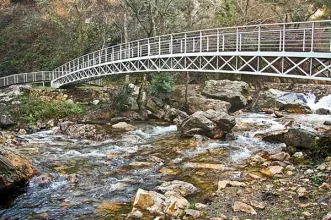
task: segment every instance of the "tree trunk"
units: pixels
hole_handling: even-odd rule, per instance
[[[147,107],[146,109],[149,94],[147,90],[146,92],[147,80],[147,75],[145,74],[144,73],[143,80],[140,87],[139,92],[137,99],[138,109],[139,107],[139,113],[141,117],[145,120],[148,118]]]

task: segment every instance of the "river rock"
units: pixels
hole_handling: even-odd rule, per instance
[[[111,126],[113,127],[111,128],[122,130],[128,131],[132,131],[136,129],[135,126],[129,124],[125,122],[120,122]]]
[[[24,183],[28,181],[35,175],[36,171],[35,167],[31,163],[28,158],[20,154],[15,150],[11,148],[4,147],[0,147],[0,171],[1,175],[0,182],[0,193],[5,193],[17,185]]]
[[[83,124],[72,124],[74,125],[69,125],[67,129],[62,132],[70,138],[95,138],[96,136],[96,127],[95,125]]]
[[[164,212],[172,217],[179,217],[183,215],[185,211],[189,206],[190,205],[188,201],[186,199],[176,192],[168,191],[170,192],[166,192],[165,195],[166,198],[164,202],[165,210]]]
[[[246,185],[246,184],[242,182],[234,181],[224,180],[226,181],[219,181],[218,184],[218,190],[216,191],[220,192],[220,191],[228,186],[237,187],[245,187]]]
[[[138,208],[142,210],[146,210],[154,214],[162,214],[163,212],[164,204],[163,204],[166,198],[165,196],[156,192],[152,191],[146,191],[142,189],[138,189],[138,190],[135,196],[133,204],[133,207]]]
[[[322,124],[329,126],[331,126],[331,121],[326,121]]]
[[[213,99],[209,99],[203,96],[193,96],[191,97],[188,98],[187,106],[188,104],[189,113],[192,114],[198,111],[206,111],[211,109],[217,111],[224,112],[228,112],[229,108],[230,110],[231,104],[228,102],[227,102],[220,100]]]
[[[232,111],[236,111],[240,109],[245,107],[248,103],[248,99],[244,96],[248,93],[248,87],[249,87],[247,83],[240,81],[220,80],[218,81],[214,80],[210,80],[205,82],[205,85],[202,94],[210,98],[221,100],[228,102],[232,105],[231,106],[230,110]]]
[[[249,214],[256,215],[257,215],[257,213],[253,208],[253,207],[242,202],[236,201],[233,206],[233,210],[236,212],[241,211]]]
[[[215,139],[223,137],[223,134],[230,133],[232,129],[236,124],[235,118],[231,116],[224,112],[220,112],[213,110],[209,110],[205,112],[201,111],[197,112],[185,119],[179,127],[179,129],[184,136],[188,136],[192,137],[196,134],[199,134],[207,136],[211,138],[215,138]]]
[[[289,161],[291,157],[290,156],[289,154],[284,152],[281,152],[270,156],[269,159],[275,161]]]
[[[323,115],[327,115],[331,114],[330,111],[330,110],[324,108],[320,108],[316,110],[315,113],[316,114]]]
[[[186,113],[177,109],[173,108],[167,108],[165,114],[164,119],[169,122],[176,122],[176,124],[181,124],[183,120],[184,120],[190,116]]]
[[[8,108],[6,104],[2,103],[0,103],[0,128],[8,128],[14,125],[15,123],[12,116],[8,110]]]
[[[261,173],[267,176],[272,177],[277,174],[283,173],[282,172],[284,168],[281,166],[271,166],[265,169],[261,170]]]
[[[261,112],[265,109],[277,109],[281,108],[284,104],[280,101],[276,99],[281,95],[281,91],[271,89],[269,90],[263,90],[259,92],[256,98],[253,102],[252,105],[251,110],[255,112]]]
[[[159,186],[156,189],[161,191],[165,193],[165,192],[172,191],[179,193],[182,196],[186,196],[195,193],[199,191],[199,189],[193,185],[193,184],[177,180],[176,180],[169,182],[165,182],[163,183]]]
[[[312,111],[309,106],[304,103],[300,101],[296,101],[294,102],[285,104],[285,105],[280,108],[280,110],[283,110],[289,113],[300,114],[312,114]]]
[[[264,141],[275,142],[279,142],[284,143],[288,146],[296,147],[300,148],[304,148],[308,149],[312,147],[319,135],[311,131],[309,131],[299,127],[291,127],[287,132],[283,131],[277,134],[272,134],[263,138]]]

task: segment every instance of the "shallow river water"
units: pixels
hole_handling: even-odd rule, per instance
[[[139,125],[137,130],[125,133],[119,138],[102,142],[95,142],[83,140],[70,140],[61,135],[52,135],[52,131],[45,131],[22,137],[29,140],[29,144],[19,147],[20,151],[29,157],[39,170],[38,175],[23,189],[23,193],[13,199],[7,207],[0,209],[0,219],[124,219],[130,210],[130,204],[138,188],[152,190],[163,182],[177,179],[192,183],[200,189],[200,193],[187,198],[191,202],[199,201],[204,202],[206,196],[216,191],[217,187],[217,180],[226,178],[241,179],[240,163],[256,151],[263,150],[274,152],[279,150],[285,145],[267,143],[255,138],[254,135],[263,132],[284,129],[286,123],[290,122],[293,118],[303,126],[313,128],[315,124],[320,125],[327,120],[331,120],[331,116],[304,115],[288,116],[282,119],[277,119],[264,114],[243,113],[236,117],[237,125],[234,129],[236,140],[207,140],[200,137],[189,139],[183,139],[178,135],[176,126]],[[208,169],[204,168],[196,168],[197,164],[210,164]],[[219,169],[219,165],[224,165],[223,169]]]

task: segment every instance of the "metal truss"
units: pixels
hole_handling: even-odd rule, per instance
[[[56,81],[60,84],[69,84],[74,83],[79,80],[80,81],[88,80],[116,74],[123,74],[143,72],[180,72],[184,71],[197,72],[206,72],[225,73],[242,74],[270,76],[286,77],[319,80],[326,80],[331,81],[331,59],[324,58],[304,57],[299,58],[295,57],[279,56],[245,56],[237,55],[227,56],[221,55],[205,56],[192,56],[170,57],[132,60],[111,63],[106,65],[102,65],[89,68],[66,75]]]
[[[254,25],[212,29],[178,33],[143,39],[102,49],[77,58],[66,63],[50,72],[41,72],[16,75],[0,78],[0,87],[7,86],[13,84],[50,80],[52,86],[57,88],[69,84],[75,84],[114,74],[127,74],[139,72],[189,71],[200,72],[214,72],[244,74],[326,80],[330,81],[331,41],[331,20],[325,21],[316,21]]]

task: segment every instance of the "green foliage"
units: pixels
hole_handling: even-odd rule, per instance
[[[47,101],[43,100],[38,97],[31,95],[25,95],[20,97],[21,104],[17,106],[14,110],[16,115],[24,119],[25,123],[33,124],[40,120],[54,119],[58,119],[66,117],[72,115],[84,112],[85,110],[83,107],[74,103],[66,101]]]
[[[190,203],[188,209],[196,209],[196,207],[195,203]]]
[[[325,181],[323,177],[319,176],[312,176],[311,178],[310,176],[310,180],[313,184],[317,185],[320,185]]]
[[[157,73],[159,74],[154,74],[152,77],[152,79],[150,87],[151,93],[153,95],[157,95],[162,94],[169,93],[173,91],[174,83],[175,85],[174,75],[170,73]]]
[[[128,85],[124,85],[119,92],[115,94],[112,100],[111,106],[112,110],[113,110],[118,113],[127,111],[131,108],[130,103],[130,98],[133,92],[133,88],[132,88]]]

